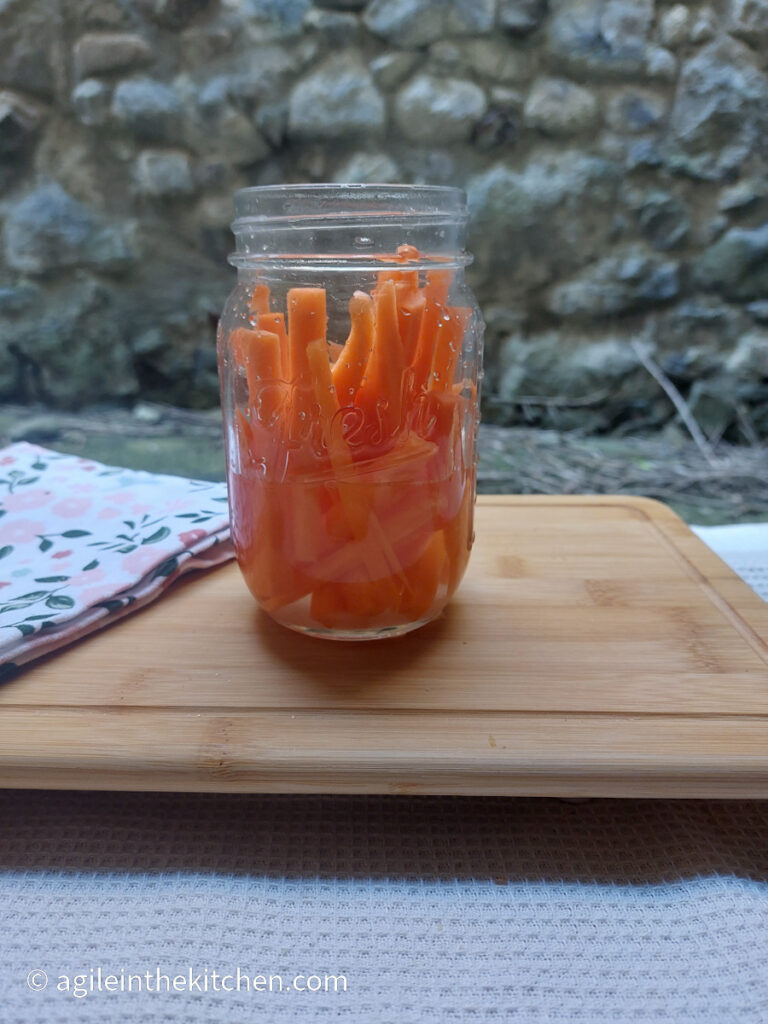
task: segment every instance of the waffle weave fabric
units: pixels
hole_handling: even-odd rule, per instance
[[[0,791],[0,1021],[4,1024],[57,1024],[131,1022],[146,1024],[441,1024],[445,1022],[547,1024],[764,1024],[768,1019],[768,803],[758,802],[367,797],[235,796]],[[184,990],[158,991],[92,991],[100,968],[103,976],[139,976],[184,978]],[[284,988],[271,991],[189,991],[188,979],[235,977],[238,969],[250,978],[280,976]],[[743,567],[763,565],[767,526],[750,535],[751,552],[740,551]],[[309,978],[344,977],[347,991],[299,991]],[[730,560],[727,531],[705,539]],[[755,572],[752,585],[768,599],[768,587]],[[72,994],[79,977],[86,995]]]
[[[761,803],[602,801],[574,803],[534,799],[164,795],[8,792],[0,796],[3,830],[0,851],[2,1021],[12,1024],[137,1021],[143,1024],[282,1024],[288,1022],[365,1024],[514,1021],[523,1024],[764,1024],[768,1015],[768,809]],[[91,992],[82,998],[58,989],[60,977],[84,977],[101,966],[102,974],[209,974],[263,976],[345,976],[348,991]],[[30,972],[45,970],[50,981],[42,992],[29,989]]]

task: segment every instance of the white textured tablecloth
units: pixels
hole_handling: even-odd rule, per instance
[[[577,803],[544,799],[301,797],[0,792],[0,1024],[136,1021],[145,1024],[280,1024],[294,1021],[399,1024],[506,1021],[559,1024],[766,1024],[768,1020],[768,804],[760,802],[598,800]],[[768,600],[768,526],[702,530],[701,535]],[[236,978],[238,966],[246,975],[282,976],[284,991],[236,991],[212,991],[212,972]],[[97,991],[99,967],[103,976],[150,975],[149,991]],[[346,976],[347,991],[298,992],[308,977]],[[209,991],[165,991],[166,976],[209,983]],[[87,995],[72,995],[79,974]]]

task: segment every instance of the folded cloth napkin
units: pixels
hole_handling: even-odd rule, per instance
[[[232,558],[226,485],[106,466],[88,459],[57,453],[26,442],[0,449],[0,675],[7,676],[20,665],[48,653],[122,617],[156,599],[182,572],[216,565]]]
[[[694,526],[690,528],[707,544],[740,576],[763,598],[768,602],[768,522],[710,527]]]

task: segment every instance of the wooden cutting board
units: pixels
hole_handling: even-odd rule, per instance
[[[768,607],[668,510],[652,500],[618,497],[485,497],[478,502],[475,547],[467,577],[443,618],[403,639],[340,645],[284,631],[257,610],[234,564],[179,584],[155,605],[34,666],[0,689],[0,785],[8,787],[287,792],[518,794],[582,796],[768,797]]]

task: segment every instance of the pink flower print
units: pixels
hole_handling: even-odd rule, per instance
[[[26,511],[38,508],[48,503],[51,499],[53,495],[51,491],[40,488],[26,489],[8,495],[3,500],[3,505],[9,511]]]
[[[108,519],[115,518],[121,515],[121,511],[119,508],[112,506],[106,506],[99,511],[97,518],[100,519]]]
[[[153,506],[144,504],[136,504],[131,507],[132,513],[139,515],[148,512],[152,511]]]
[[[86,497],[70,497],[62,500],[53,505],[50,511],[54,514],[62,518],[76,518],[82,515],[91,505],[91,499]]]
[[[18,544],[34,540],[38,535],[43,533],[45,529],[45,523],[39,521],[35,521],[24,519],[17,519],[4,525],[0,525],[0,543]]]
[[[163,506],[163,511],[172,512],[189,509],[189,497],[187,496],[168,501]]]
[[[0,466],[12,464],[15,462],[15,456],[8,455],[0,459]]]
[[[101,582],[106,578],[104,570],[98,567],[92,570],[82,572],[72,576],[67,582],[67,586],[75,586],[79,587],[88,584],[95,584]]]
[[[65,550],[56,552],[51,556],[54,559],[62,559],[71,555],[73,550],[69,550]]]
[[[206,531],[202,529],[194,529],[180,533],[179,536],[179,541],[186,547],[190,547],[198,541],[202,539],[206,536]]]
[[[10,582],[6,581],[0,581],[0,588],[6,587],[11,585]]]
[[[142,575],[151,568],[161,563],[167,556],[167,550],[158,545],[154,545],[147,547],[140,547],[124,557],[121,564],[124,571],[135,575]]]

